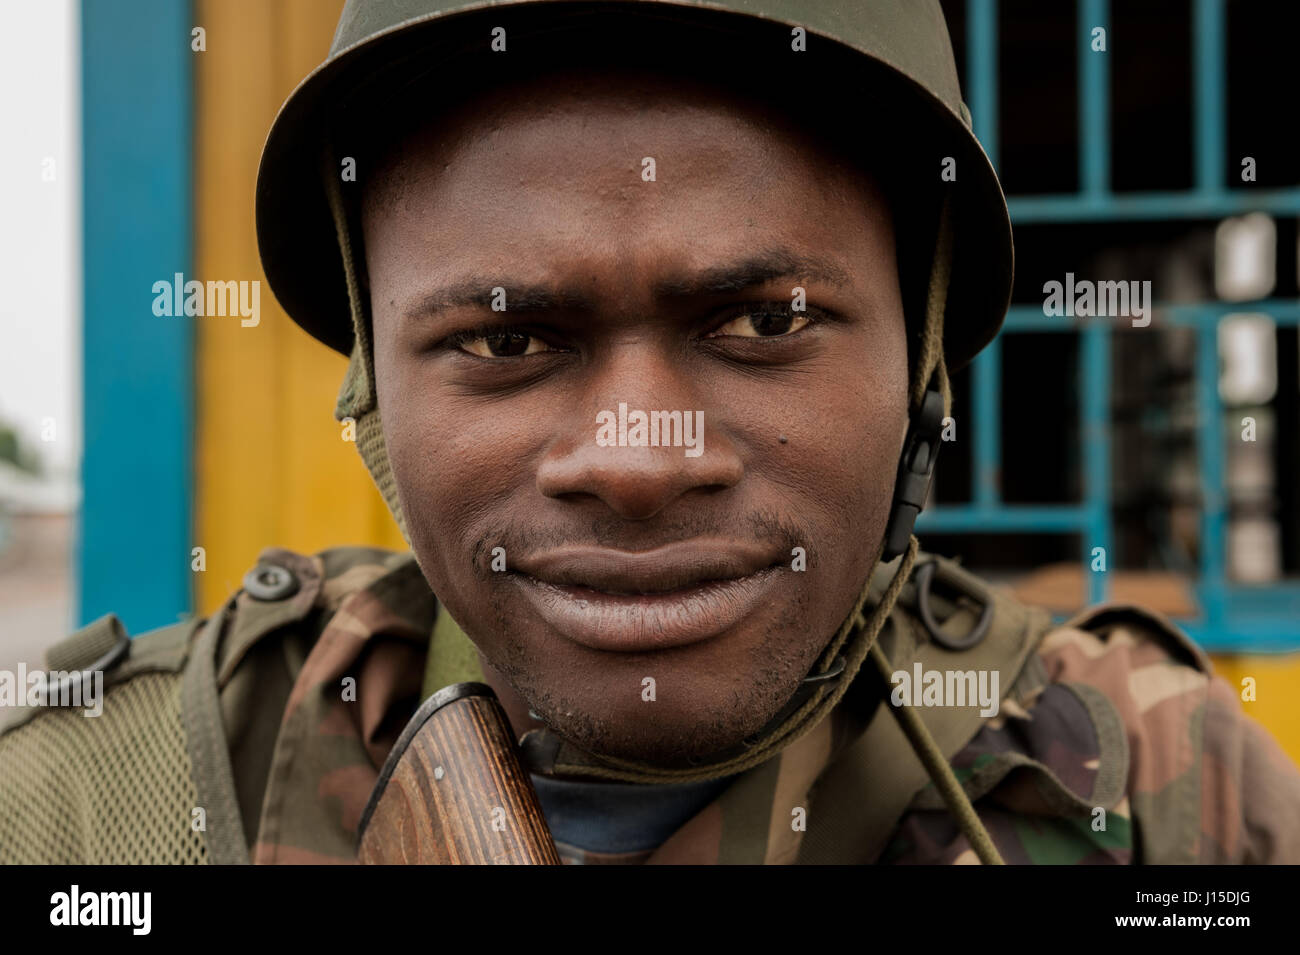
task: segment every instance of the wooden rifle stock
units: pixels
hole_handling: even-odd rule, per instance
[[[479,683],[460,683],[444,688],[425,701],[407,725],[385,763],[363,813],[359,827],[358,860],[364,864],[561,864],[530,778],[521,765],[506,716],[490,687]]]

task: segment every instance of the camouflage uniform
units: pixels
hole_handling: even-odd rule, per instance
[[[349,547],[308,557],[281,550],[264,551],[260,567],[280,569],[272,584],[243,589],[209,620],[178,625],[132,640],[128,657],[110,671],[101,718],[52,709],[28,716],[0,737],[0,860],[7,862],[177,861],[177,846],[193,845],[187,862],[328,863],[354,861],[357,822],[386,756],[418,704],[439,606],[410,554]],[[1061,626],[997,593],[990,641],[1006,637],[1000,712],[982,719],[976,710],[921,711],[1002,854],[1011,863],[1196,863],[1300,862],[1300,774],[1265,731],[1244,716],[1233,688],[1213,676],[1204,654],[1170,623],[1133,607],[1098,607]],[[764,764],[739,775],[656,849],[609,856],[560,844],[565,861],[589,863],[965,863],[977,860],[885,712],[889,702],[864,671],[831,716]],[[915,588],[908,585],[881,639],[892,664],[966,667],[973,651],[951,652],[932,646],[915,613]],[[106,785],[88,754],[93,746],[102,764],[129,766],[136,785]],[[184,749],[139,743],[167,719],[174,721]],[[181,702],[140,716],[139,694]],[[204,830],[193,828],[195,807],[204,808]]]

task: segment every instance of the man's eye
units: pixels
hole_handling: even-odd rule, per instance
[[[539,338],[526,332],[512,329],[502,329],[467,338],[458,344],[461,349],[476,356],[490,358],[516,357],[551,350],[549,346]]]
[[[725,323],[707,337],[724,336],[753,337],[779,337],[788,335],[798,331],[810,323],[810,318],[804,313],[794,311],[787,308],[754,308]]]

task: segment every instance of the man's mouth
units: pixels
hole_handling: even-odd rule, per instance
[[[627,652],[640,652],[687,645],[720,635],[753,613],[778,578],[783,557],[770,546],[715,540],[695,540],[638,552],[592,547],[563,547],[528,556],[513,567],[513,578],[543,620],[568,639],[593,649]]]

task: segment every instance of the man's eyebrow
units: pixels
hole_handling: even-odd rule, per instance
[[[695,296],[735,293],[779,279],[793,279],[797,282],[815,280],[843,288],[851,283],[851,279],[847,271],[835,264],[821,259],[797,255],[782,248],[758,253],[732,263],[710,268],[693,275],[661,281],[655,285],[656,296],[662,298],[681,298]]]
[[[504,303],[506,312],[542,312],[563,310],[580,311],[594,311],[596,306],[590,296],[541,285],[517,285],[498,279],[470,278],[432,291],[420,297],[407,312],[409,319],[430,317],[444,310],[461,307],[491,308],[501,300],[495,289],[504,289]]]
[[[736,293],[779,279],[799,281],[822,281],[841,288],[850,285],[848,271],[830,262],[777,249],[766,251],[695,273],[661,280],[654,284],[655,298],[680,298]],[[505,290],[506,312],[597,311],[599,306],[589,294],[546,285],[517,285],[501,279],[471,277],[431,291],[419,298],[407,312],[408,318],[427,318],[445,310],[461,307],[490,308],[501,300],[494,290],[498,288]]]

